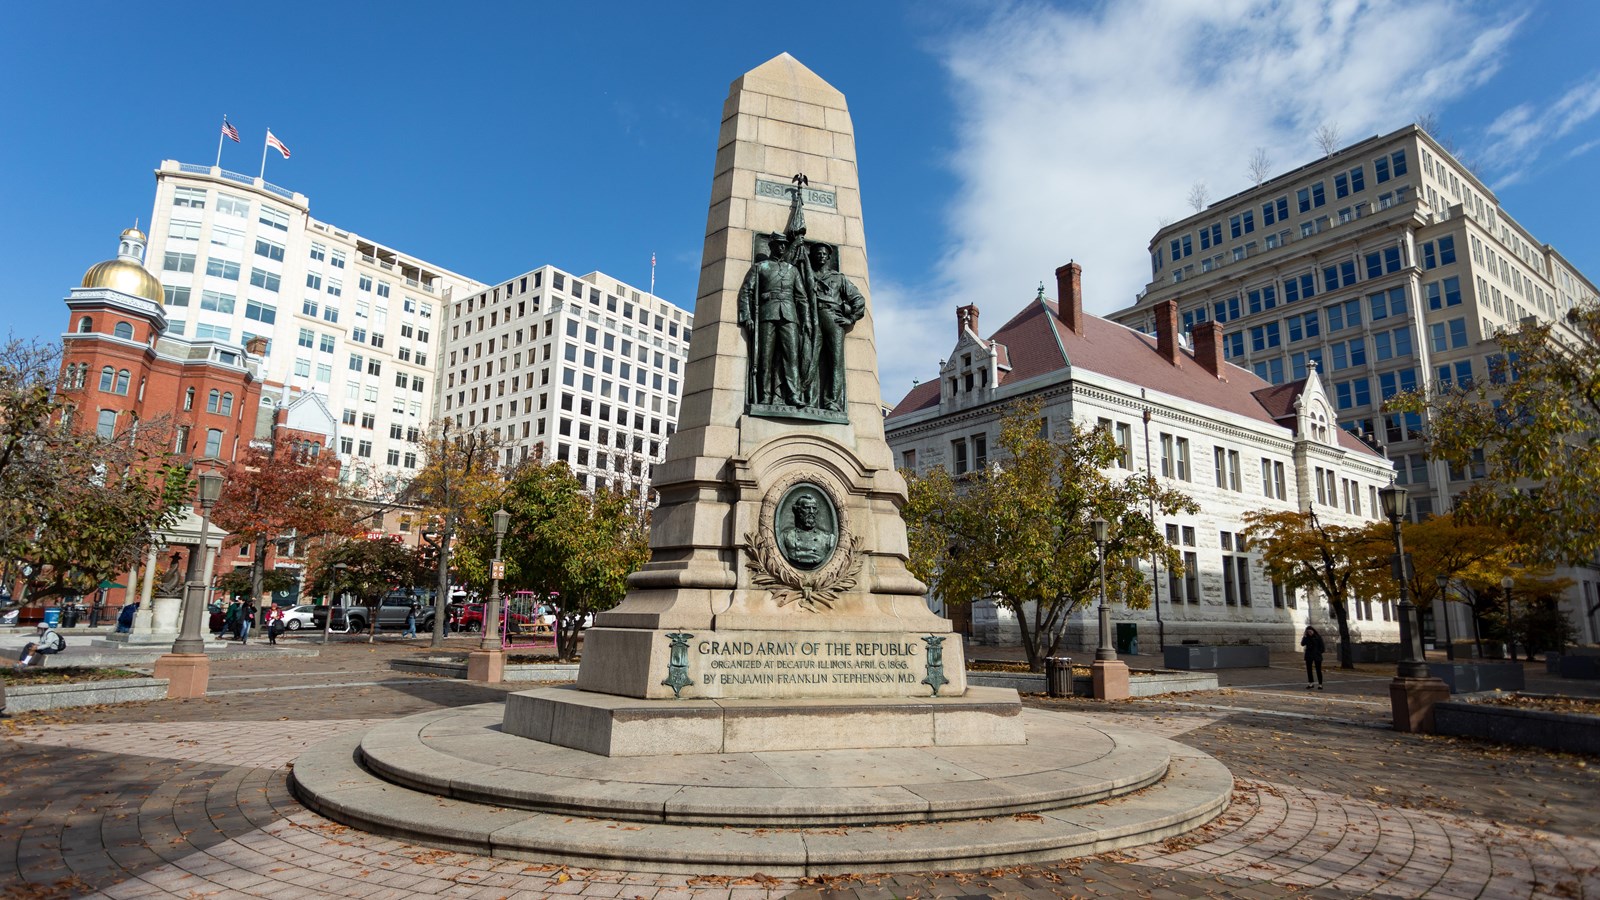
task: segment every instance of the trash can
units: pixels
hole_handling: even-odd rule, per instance
[[[1119,654],[1136,655],[1138,652],[1137,623],[1125,622],[1115,624],[1115,648]]]
[[[47,607],[44,611],[43,622],[52,628],[60,626],[62,615],[62,609],[59,607]]]
[[[1047,695],[1051,697],[1064,697],[1072,695],[1072,677],[1071,658],[1062,656],[1045,658],[1045,668]]]
[[[76,628],[79,622],[81,611],[78,606],[74,605],[63,608],[61,615],[61,625],[66,628]]]

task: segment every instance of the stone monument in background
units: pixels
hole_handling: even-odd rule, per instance
[[[662,500],[651,521],[652,561],[631,578],[628,597],[587,632],[578,685],[581,690],[639,698],[868,697],[960,697],[965,691],[963,649],[949,622],[928,610],[924,586],[906,570],[905,489],[884,437],[863,217],[850,115],[843,95],[786,53],[735,80],[724,107],[679,427],[651,480]]]

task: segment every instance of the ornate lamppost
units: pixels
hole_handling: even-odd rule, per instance
[[[468,680],[489,683],[497,683],[503,680],[505,655],[500,629],[502,615],[501,610],[500,583],[503,573],[503,539],[509,525],[510,515],[506,510],[501,509],[492,515],[496,539],[495,556],[491,563],[492,571],[491,593],[484,612],[483,637],[479,647],[468,654],[467,673]]]
[[[482,638],[480,649],[487,651],[504,649],[500,630],[502,620],[500,583],[503,576],[503,539],[509,525],[510,515],[505,509],[501,508],[492,515],[495,538],[495,554],[491,564],[492,579],[488,607],[486,611]]]
[[[1097,550],[1099,572],[1098,577],[1098,645],[1094,659],[1109,661],[1118,659],[1111,637],[1110,614],[1106,599],[1105,552],[1107,539],[1108,523],[1098,516],[1089,520]]]
[[[1400,598],[1398,609],[1402,654],[1397,673],[1399,678],[1427,678],[1429,674],[1422,646],[1420,628],[1415,608],[1411,602],[1408,581],[1408,561],[1403,549],[1402,522],[1407,511],[1408,499],[1406,490],[1393,482],[1379,491],[1380,502],[1391,523],[1395,550],[1392,567],[1392,572],[1398,586]]]
[[[208,589],[207,578],[209,567],[209,514],[220,496],[225,477],[217,473],[207,472],[198,476],[198,498],[201,508],[201,528],[199,534],[198,561],[191,560],[190,570],[192,575],[187,584],[183,603],[180,633],[172,647],[171,653],[185,655],[204,654],[204,640],[202,636],[202,618],[205,613]]]

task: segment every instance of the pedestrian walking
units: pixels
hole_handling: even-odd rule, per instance
[[[247,643],[248,635],[251,628],[253,616],[255,611],[253,607],[243,607],[240,612],[238,638],[242,646]]]
[[[228,606],[224,616],[225,630],[236,640],[240,639],[241,606],[236,599]]]
[[[415,638],[417,635],[416,630],[419,608],[418,603],[414,602],[409,607],[405,623],[405,630],[403,634],[403,638]]]
[[[269,645],[277,645],[277,639],[283,630],[283,610],[274,604],[268,614],[267,629]]]
[[[1325,641],[1314,627],[1307,625],[1300,643],[1303,649],[1308,683],[1306,689],[1324,690],[1322,662],[1325,651]]]

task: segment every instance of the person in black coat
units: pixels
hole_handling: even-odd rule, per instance
[[[1325,644],[1324,640],[1314,627],[1308,625],[1300,642],[1303,649],[1308,683],[1307,690],[1316,689],[1320,690],[1324,689],[1323,682],[1322,659],[1325,652]],[[1315,679],[1313,683],[1313,672]]]

